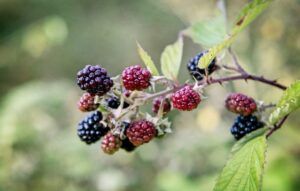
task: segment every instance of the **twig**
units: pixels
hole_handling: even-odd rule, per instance
[[[278,82],[274,80],[270,80],[265,78],[261,76],[257,76],[250,74],[247,74],[243,75],[239,75],[227,77],[215,79],[210,79],[209,84],[221,83],[230,81],[241,80],[251,80],[261,82],[278,88],[282,90],[285,90],[287,87],[283,85],[278,83]],[[206,82],[199,82],[199,85],[205,85]]]
[[[275,126],[271,129],[270,130],[267,134],[266,137],[268,138],[276,131],[281,128],[285,121],[287,120],[288,116],[287,114],[278,124],[274,125]]]
[[[245,75],[246,74],[248,73],[243,69],[238,60],[236,55],[230,46],[228,49],[229,54],[232,56],[234,64],[236,65],[237,69],[238,72]]]
[[[271,103],[269,104],[265,104],[267,105],[263,104],[259,106],[259,111],[262,112],[266,110],[267,109],[272,108],[276,106],[276,104]]]
[[[222,65],[223,68],[229,70],[236,71],[234,72],[239,72],[239,70],[237,68],[226,65]]]

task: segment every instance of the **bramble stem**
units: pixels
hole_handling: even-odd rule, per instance
[[[287,120],[288,116],[287,114],[278,124],[274,125],[275,126],[271,129],[270,130],[267,134],[266,137],[268,138],[276,131],[281,128],[285,121]]]
[[[222,84],[224,82],[234,81],[239,80],[246,80],[244,81],[251,80],[256,81],[267,84],[271,86],[277,87],[278,88],[282,90],[285,90],[287,87],[279,83],[275,80],[271,80],[267,79],[262,76],[257,76],[250,74],[243,74],[245,75],[240,75],[232,76],[221,78],[216,79],[210,78],[208,82],[208,84],[213,84],[217,83]],[[199,85],[203,85],[207,82],[200,82]]]

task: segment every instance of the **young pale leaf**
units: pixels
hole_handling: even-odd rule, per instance
[[[277,105],[276,108],[271,114],[269,118],[269,123],[272,125],[276,124],[277,122],[285,116],[294,111],[300,108],[300,80],[299,80],[294,83],[285,91]]]
[[[253,1],[244,7],[241,12],[234,27],[233,28],[230,36],[225,39],[224,41],[213,47],[209,50],[208,54],[206,54],[200,59],[198,64],[200,68],[207,68],[209,64],[215,58],[217,54],[225,48],[229,47],[233,42],[237,36],[239,32],[240,32],[247,26],[262,12],[268,7],[273,0],[253,0]]]
[[[261,190],[262,176],[265,160],[265,155],[267,146],[266,139],[264,134],[260,136],[255,136],[247,142],[242,145],[239,149],[234,151],[231,157],[227,163],[218,179],[213,191],[257,191]]]
[[[167,46],[164,50],[161,56],[161,68],[163,75],[170,79],[177,79],[177,76],[179,72],[182,57],[183,47],[183,41],[182,37],[179,37],[177,41],[173,44]]]
[[[157,76],[159,75],[159,73],[153,61],[152,62],[152,58],[149,55],[141,46],[137,41],[138,52],[140,57],[148,69],[151,73],[152,75]]]
[[[210,20],[199,22],[194,24],[187,29],[183,31],[183,34],[189,37],[196,43],[200,44],[205,47],[211,47],[223,41],[226,35],[226,30],[225,19],[223,15],[220,15]]]

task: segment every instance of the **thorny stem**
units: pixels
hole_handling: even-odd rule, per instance
[[[245,80],[245,81],[249,80],[256,81],[267,84],[271,86],[277,87],[278,88],[282,90],[285,90],[287,87],[279,83],[275,80],[271,80],[267,79],[262,76],[258,76],[250,74],[243,74],[245,75],[228,76],[230,77],[219,78],[215,79],[211,78],[207,81],[209,82],[199,82],[199,85],[203,85],[206,83],[208,84],[206,85],[213,84],[217,83],[222,84],[225,82],[240,80]]]
[[[281,128],[285,121],[287,120],[288,116],[287,114],[282,120],[281,118],[281,120],[278,124],[274,125],[274,127],[270,129],[266,136],[268,138],[276,131]]]

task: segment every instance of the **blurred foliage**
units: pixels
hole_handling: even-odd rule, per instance
[[[270,102],[277,102],[282,94],[278,91],[249,81],[247,85],[242,82],[220,86],[213,86],[204,94],[208,97],[197,111],[186,113],[173,113],[174,133],[165,138],[143,146],[136,152],[129,154],[121,152],[113,156],[107,156],[99,152],[99,144],[88,147],[78,140],[76,134],[76,123],[85,115],[76,110],[76,101],[81,93],[74,82],[76,71],[86,64],[98,63],[107,68],[114,76],[121,72],[123,67],[140,62],[135,43],[137,39],[152,57],[154,63],[159,63],[159,58],[165,46],[174,42],[179,30],[186,29],[187,25],[215,16],[215,1],[193,0],[126,1],[82,0],[1,0],[0,5],[0,121],[0,191],[36,191],[40,190],[89,191],[93,190],[110,191],[142,190],[175,191],[211,190],[218,174],[224,165],[233,142],[228,130],[235,116],[223,110],[223,99],[229,91],[242,91],[256,98]],[[239,36],[233,47],[237,52],[243,65],[251,71],[274,78],[287,85],[299,78],[300,48],[299,20],[300,2],[296,0],[274,1],[266,12]],[[298,191],[300,186],[300,149],[299,111],[291,115],[283,129],[275,133],[269,141],[263,191]],[[182,61],[184,63],[202,49],[186,39]],[[228,19],[232,21],[241,8],[248,1],[227,1],[228,11]],[[180,75],[182,82],[189,78],[183,63]],[[225,56],[224,62],[231,61]]]

